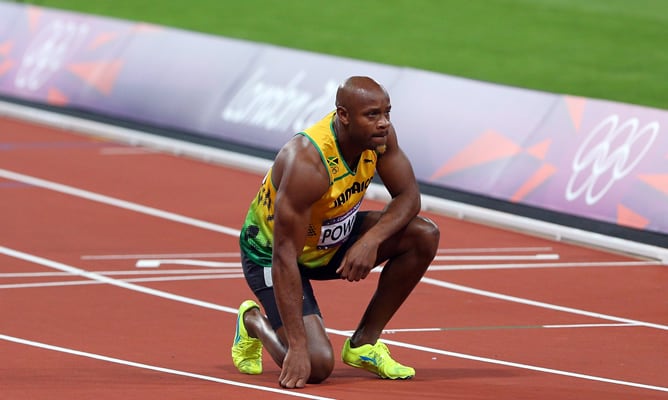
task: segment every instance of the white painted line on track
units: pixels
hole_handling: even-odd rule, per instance
[[[507,269],[521,269],[544,268],[575,268],[598,267],[632,267],[659,266],[663,264],[658,261],[604,261],[602,262],[573,262],[551,263],[512,263],[490,264],[468,264],[446,265],[431,265],[428,270],[432,272],[439,271],[466,270],[484,270]]]
[[[434,261],[466,261],[470,260],[474,261],[479,260],[555,260],[559,259],[559,254],[535,254],[533,255],[468,255],[446,256],[435,256]]]
[[[456,254],[463,253],[492,253],[515,252],[534,252],[551,251],[553,247],[494,247],[492,248],[443,248],[437,250],[437,254],[441,254],[452,253]]]
[[[5,247],[0,245],[0,254],[2,254],[57,270],[86,278],[92,280],[154,296],[198,306],[200,307],[237,314],[238,310],[234,308],[217,305],[208,302],[190,298],[142,286],[105,276],[98,273],[84,270],[58,262]]]
[[[569,324],[547,325],[543,325],[542,328],[552,329],[586,328],[610,327],[636,327],[642,325],[631,323],[618,323],[616,324]]]
[[[431,272],[441,271],[464,270],[480,270],[513,269],[556,268],[576,268],[580,267],[584,268],[593,267],[602,268],[606,267],[610,268],[619,267],[638,267],[657,266],[662,264],[656,261],[611,261],[609,262],[576,262],[554,263],[514,263],[492,264],[467,264],[445,265],[431,265],[428,270]],[[143,268],[139,270],[123,271],[98,271],[98,273],[105,275],[125,275],[148,274],[211,273],[211,268],[219,266],[217,264],[211,264],[204,270],[199,270],[195,269],[187,270],[158,269],[152,268]],[[0,278],[21,278],[56,276],[64,276],[69,274],[59,272],[19,272],[15,273],[0,273]],[[241,272],[241,263],[230,263],[221,265],[218,268],[220,273]],[[380,272],[380,270],[373,269],[373,272]],[[198,264],[192,263],[189,265],[197,265]],[[174,263],[177,264],[188,264],[184,263]]]
[[[87,260],[111,260],[134,259],[191,258],[240,258],[240,252],[206,252],[204,253],[175,253],[141,254],[116,254],[94,255],[82,255],[80,259]],[[531,252],[552,251],[552,247],[514,247],[500,248],[471,248],[449,249],[439,249],[436,254],[485,253]],[[554,254],[549,257],[555,257]]]
[[[236,315],[237,309],[182,296],[159,290],[149,288],[118,280],[61,263],[1,246],[0,253],[5,255],[59,270],[82,276],[89,279],[131,290],[163,298]],[[383,339],[386,343],[415,350],[438,354],[453,357],[535,371],[583,379],[652,390],[668,392],[668,387],[662,387],[577,373],[494,359],[453,352],[385,339]],[[327,328],[328,333],[349,337],[349,334],[345,331]],[[647,326],[647,322],[631,321],[640,325]],[[534,305],[542,306],[541,303],[528,301]],[[569,312],[573,309],[563,308],[563,311]]]
[[[461,285],[425,277],[420,282],[449,289],[496,299],[528,305],[552,310],[595,318],[613,321],[628,324],[635,324],[641,326],[663,330],[668,330],[668,326],[659,324],[618,317],[574,308],[556,305],[543,302],[526,299],[473,288]]]
[[[128,282],[155,282],[178,281],[205,280],[235,279],[244,278],[243,274],[214,274],[210,275],[187,275],[163,277],[140,278],[124,279],[119,279],[119,281]],[[20,289],[46,287],[58,287],[87,285],[104,284],[106,282],[102,282],[90,280],[78,280],[76,281],[37,282],[32,283],[0,284],[0,289]]]
[[[145,259],[178,258],[222,258],[231,257],[239,259],[241,254],[238,252],[224,252],[220,253],[174,253],[152,254],[129,254],[107,255],[82,255],[81,260],[111,260],[134,259]]]
[[[170,269],[149,269],[134,270],[94,271],[100,275],[114,276],[147,275],[187,274],[211,274],[212,270],[208,268],[206,269],[180,269],[176,270]],[[71,277],[72,274],[65,272],[18,272],[16,273],[0,273],[0,279],[5,278],[27,278],[50,277]],[[226,268],[214,272],[218,274],[225,274],[240,273],[242,272],[241,268],[236,269]]]
[[[98,360],[121,365],[174,375],[219,383],[227,385],[262,391],[303,398],[319,400],[331,400],[331,398],[307,394],[302,391],[289,390],[250,384],[211,376],[188,372],[136,362],[121,359],[72,349],[29,340],[7,335],[0,334],[0,340],[3,340],[15,343],[44,349]]]
[[[242,265],[238,262],[224,262],[206,261],[186,259],[140,259],[135,264],[137,268],[157,268],[161,265],[188,265],[212,268],[238,268]]]
[[[196,219],[151,207],[141,205],[131,202],[100,194],[80,189],[66,185],[9,171],[4,169],[0,169],[0,177],[21,182],[38,187],[82,198],[116,207],[133,211],[187,225],[235,236],[240,234],[239,230]]]
[[[420,351],[452,357],[493,364],[530,370],[564,376],[619,385],[634,387],[664,392],[668,392],[668,387],[657,386],[608,378],[548,368],[488,358],[475,356],[467,354],[442,350],[424,346],[409,344],[384,338],[382,342],[395,346]],[[331,330],[331,333],[346,335],[346,331],[341,331]]]
[[[542,325],[520,325],[498,326],[476,326],[454,327],[440,327],[418,328],[407,328],[385,329],[381,332],[384,334],[409,333],[434,332],[461,331],[501,330],[538,329],[561,329],[596,328],[623,327],[636,327],[641,325],[635,324],[612,323],[608,324],[576,324]],[[347,335],[351,335],[354,333],[353,329],[344,331]]]

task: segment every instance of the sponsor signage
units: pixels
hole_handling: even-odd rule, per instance
[[[390,66],[171,29],[0,1],[0,95],[183,131],[265,150],[275,151],[289,138],[333,110],[337,84],[350,75],[371,75],[389,90],[393,106],[392,118],[400,143],[413,162],[416,174],[421,182],[653,232],[668,233],[668,111],[515,88],[407,68]]]

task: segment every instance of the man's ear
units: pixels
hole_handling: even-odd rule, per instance
[[[337,106],[336,110],[337,116],[340,122],[344,125],[348,125],[349,123],[349,116],[348,112],[346,108],[342,106]]]

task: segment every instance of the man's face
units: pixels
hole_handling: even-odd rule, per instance
[[[355,142],[367,149],[376,149],[386,144],[387,139],[387,135],[391,126],[390,117],[391,104],[389,98],[385,92],[381,90],[359,92],[350,113],[350,121],[349,130]]]

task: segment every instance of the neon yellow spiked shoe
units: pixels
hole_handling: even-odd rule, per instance
[[[236,368],[243,373],[256,375],[262,373],[262,344],[260,340],[249,336],[243,321],[244,314],[249,310],[253,308],[259,308],[258,304],[251,300],[246,300],[241,305],[238,312],[235,336],[231,350],[233,362]]]
[[[364,369],[375,374],[384,379],[410,379],[416,374],[413,368],[402,365],[391,358],[389,350],[386,345],[379,340],[373,345],[368,344],[353,348],[350,347],[350,339],[346,339],[342,352],[342,359],[345,364],[358,368]]]

